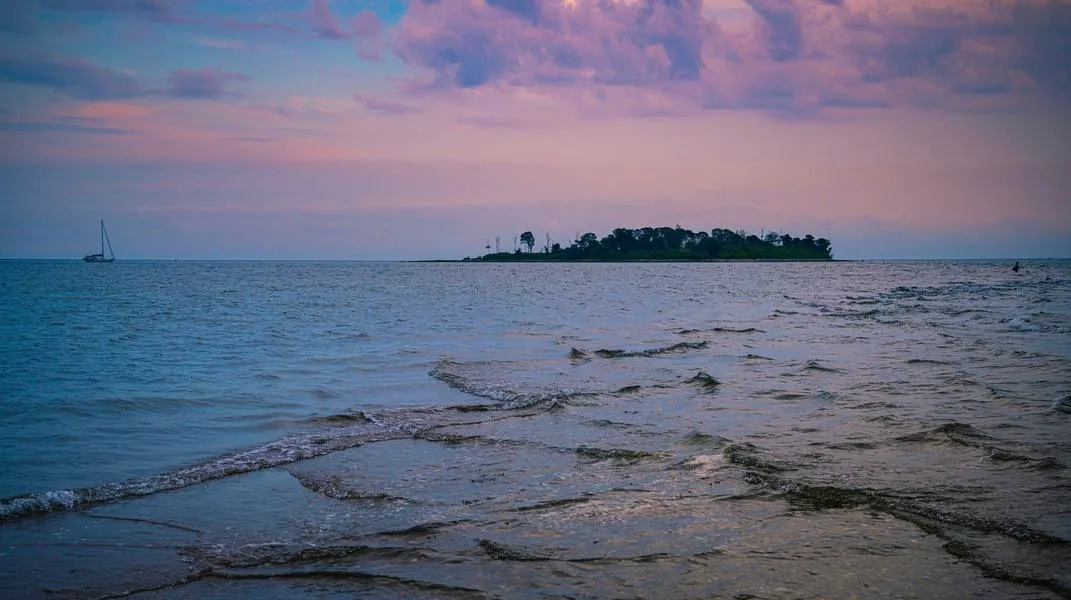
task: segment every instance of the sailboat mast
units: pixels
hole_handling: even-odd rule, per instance
[[[101,229],[101,253],[102,259],[104,256],[104,239],[105,233],[103,220],[100,221]]]
[[[101,220],[102,226],[102,231],[104,239],[107,245],[107,249],[108,253],[107,256],[109,260],[115,260],[115,256],[114,251],[111,246],[110,239],[104,226]],[[104,250],[102,245],[102,255],[104,254]]]

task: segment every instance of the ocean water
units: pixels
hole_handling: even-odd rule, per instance
[[[25,598],[420,598],[1059,598],[1071,593],[1071,261],[1027,261],[1018,275],[1004,261],[568,264],[166,262],[3,261],[0,267],[0,597]]]

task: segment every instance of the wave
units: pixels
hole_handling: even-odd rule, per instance
[[[589,419],[582,422],[586,425],[599,428],[628,429],[634,429],[638,427],[636,424],[626,423],[605,419]]]
[[[366,427],[352,432],[310,433],[288,436],[280,440],[252,449],[231,453],[207,462],[161,474],[132,479],[125,481],[69,490],[56,490],[36,493],[0,500],[0,522],[34,514],[74,509],[181,488],[234,475],[266,469],[358,446],[369,442],[410,437],[413,430]]]
[[[593,352],[597,355],[604,358],[622,358],[655,356],[663,354],[685,352],[683,351],[705,348],[709,346],[709,342],[705,341],[698,342],[682,342],[663,347],[659,347],[632,351],[616,349],[600,349]]]
[[[752,327],[744,328],[737,328],[715,327],[709,331],[723,333],[765,333],[765,331],[757,328]]]
[[[85,508],[101,504],[183,488],[227,477],[281,466],[360,446],[367,443],[414,437],[448,444],[461,443],[483,438],[434,431],[435,425],[429,426],[424,413],[446,415],[450,410],[462,413],[478,410],[500,410],[511,406],[507,403],[496,407],[471,407],[464,405],[430,408],[413,408],[373,414],[362,411],[314,417],[304,420],[305,424],[322,426],[315,431],[294,434],[255,448],[232,452],[196,465],[158,474],[81,488],[44,491],[12,497],[0,500],[0,523],[32,515]],[[396,502],[407,499],[374,494],[368,495],[345,489],[335,480],[314,481],[311,476],[295,476],[306,488],[334,498],[365,499]],[[512,400],[519,402],[525,399],[523,395]],[[628,457],[627,451],[621,451],[620,457]],[[448,418],[442,424],[451,424]]]
[[[663,458],[667,455],[661,452],[613,448],[607,449],[593,447],[581,445],[576,448],[575,452],[585,457],[598,460],[614,460],[633,461],[651,458]]]
[[[364,412],[349,413],[311,417],[303,421],[304,423],[318,425],[351,425],[357,423],[369,423],[373,420]]]
[[[1055,411],[1066,413],[1071,413],[1071,395],[1067,395],[1057,399],[1053,402],[1052,407]]]
[[[740,466],[759,470],[765,473],[775,473],[788,471],[792,469],[759,457],[757,447],[749,443],[731,444],[725,447],[722,452],[723,456],[731,463]]]
[[[1071,333],[1071,327],[1048,323],[1039,323],[1024,317],[1008,317],[1000,320],[1000,323],[1004,325],[1009,329],[1014,331],[1023,332],[1052,333],[1066,334]],[[1043,318],[1052,316],[1043,313],[1038,315]]]
[[[277,542],[264,544],[248,544],[240,547],[238,552],[228,553],[225,548],[218,546],[202,546],[186,548],[183,552],[194,564],[199,577],[209,573],[230,578],[269,578],[282,576],[283,571],[273,570],[266,573],[230,571],[226,569],[242,569],[273,565],[285,565],[299,563],[309,564],[319,560],[336,560],[348,557],[380,557],[401,558],[407,561],[426,558],[421,548],[411,548],[337,544],[323,545],[310,542]],[[399,535],[417,535],[428,534],[453,524],[449,523],[428,523],[400,532],[380,532],[384,536]],[[367,575],[360,573],[347,573],[356,577],[404,581],[416,581],[384,575]],[[419,582],[421,588],[445,590],[463,589]],[[301,576],[316,576],[317,571],[301,570]],[[337,576],[339,571],[327,571]]]
[[[996,533],[1024,542],[1033,543],[1071,545],[1071,540],[1065,540],[1050,534],[1007,519],[998,519],[970,514],[964,514],[921,504],[872,489],[821,485],[791,480],[767,473],[749,472],[745,474],[745,481],[785,494],[791,502],[810,509],[851,508],[867,506],[898,516],[910,514],[940,522],[959,525],[986,533]]]
[[[834,313],[830,313],[829,316],[833,317],[850,318],[866,318],[878,316],[881,312],[880,309],[875,308],[864,311],[842,311]]]
[[[489,558],[496,560],[511,561],[539,561],[554,560],[553,555],[547,553],[535,552],[525,549],[512,547],[501,543],[486,539],[480,539],[477,544],[485,551]]]
[[[331,498],[343,500],[367,500],[394,504],[399,503],[413,504],[414,500],[385,493],[369,493],[353,489],[345,485],[338,476],[319,478],[311,473],[291,473],[304,488]]]
[[[487,410],[495,408],[502,410],[510,410],[526,408],[547,404],[552,406],[569,403],[575,397],[592,395],[587,392],[581,392],[565,389],[530,392],[518,392],[499,383],[479,381],[461,372],[468,366],[452,360],[443,358],[429,373],[430,376],[461,392],[474,396],[488,399],[495,403],[496,407],[488,407]]]
[[[561,498],[544,501],[529,505],[519,507],[515,509],[518,512],[523,512],[553,509],[590,502],[595,498],[592,497],[582,497],[578,498]]]
[[[342,342],[365,341],[371,340],[372,338],[371,334],[364,332],[358,333],[330,330],[324,333],[334,340]]]
[[[1046,471],[1049,470],[1056,470],[1066,468],[1059,461],[1051,457],[1047,457],[1039,459],[1005,450],[996,446],[988,445],[982,445],[983,449],[991,460],[1002,462],[1009,462],[1026,463],[1033,469]]]
[[[955,308],[949,307],[940,311],[951,316],[958,316],[966,314],[991,313],[991,311],[979,308]]]
[[[580,564],[589,563],[602,564],[611,563],[647,563],[665,560],[673,560],[677,557],[667,553],[654,553],[635,556],[609,558],[604,555],[568,558],[560,556],[556,551],[548,549],[532,549],[508,545],[503,543],[481,538],[477,543],[490,559],[494,560],[516,562],[544,562],[549,561]]]
[[[917,495],[905,496],[894,491],[811,482],[800,479],[790,479],[768,468],[750,451],[743,455],[755,460],[758,468],[749,468],[743,475],[745,482],[772,492],[800,510],[815,511],[865,509],[883,513],[916,526],[925,532],[945,541],[942,550],[977,567],[987,576],[1048,589],[1066,597],[1071,591],[1063,577],[1056,576],[1050,565],[1062,564],[1071,551],[1071,540],[1002,516],[990,516],[970,510],[957,510],[922,502]],[[932,498],[938,502],[944,502],[942,498]]]
[[[968,424],[957,422],[951,422],[923,431],[896,437],[895,441],[906,442],[941,442],[949,440],[966,446],[982,446],[984,440],[993,439],[988,434]]]
[[[740,328],[715,327],[708,329],[683,329],[678,331],[678,335],[688,335],[698,333],[705,333],[709,332],[720,333],[765,333],[765,331],[754,327]]]
[[[1048,330],[1045,326],[1038,324],[1032,322],[1028,319],[1020,317],[1001,318],[1000,323],[1006,325],[1010,329],[1014,331],[1027,332],[1042,332]]]
[[[823,366],[819,361],[813,360],[808,360],[803,369],[805,371],[813,371],[833,373],[844,373],[840,370],[832,367]]]
[[[915,517],[935,522],[957,525],[1030,543],[1071,545],[1071,541],[1014,521],[975,514],[968,514],[921,504],[916,496],[904,497],[889,492],[860,487],[824,484],[788,478],[786,473],[795,469],[772,462],[761,455],[760,449],[751,444],[729,444],[722,452],[729,462],[745,469],[743,476],[744,481],[784,495],[789,502],[801,508],[813,510],[840,509],[866,507],[889,513],[902,519],[908,515],[915,515],[906,519],[915,523]],[[986,435],[967,424],[954,422],[938,426],[932,431],[944,433],[957,433],[982,437]]]
[[[1045,563],[1054,561],[1058,564],[1071,550],[1071,541],[1047,533],[1009,519],[955,511],[922,504],[914,500],[871,489],[821,485],[789,480],[768,473],[747,472],[744,480],[780,494],[790,503],[804,510],[836,510],[865,508],[883,513],[912,524],[946,542],[941,546],[945,552],[978,568],[985,576],[1047,589],[1065,597],[1071,595],[1071,588],[1050,568],[1038,568],[1018,558],[1033,555],[1050,557]],[[1003,539],[1016,546],[1003,551],[993,552],[992,541],[999,543]]]
[[[706,390],[714,390],[723,383],[713,376],[703,371],[699,371],[694,377],[690,378],[687,382],[691,384]]]

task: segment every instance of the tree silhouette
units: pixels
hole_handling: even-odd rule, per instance
[[[528,252],[531,253],[535,243],[535,238],[531,231],[527,231],[522,233],[520,237],[520,242],[528,247]]]
[[[601,239],[594,233],[577,234],[572,244],[563,247],[546,237],[547,244],[538,255],[534,253],[535,238],[531,231],[527,231],[514,239],[514,253],[498,252],[484,256],[481,260],[508,260],[593,261],[751,259],[776,260],[832,260],[832,243],[826,238],[816,238],[809,234],[799,239],[785,232],[765,232],[760,236],[741,230],[735,231],[723,228],[694,232],[677,226],[669,227],[617,228]],[[527,252],[522,253],[521,247],[526,247]]]

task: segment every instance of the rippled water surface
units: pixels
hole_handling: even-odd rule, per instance
[[[714,263],[579,264],[130,262],[107,264],[7,261],[0,271],[0,579],[10,597],[269,598],[321,597],[454,598],[1048,598],[1071,597],[1071,261],[1029,261],[1018,275],[1002,262]]]

